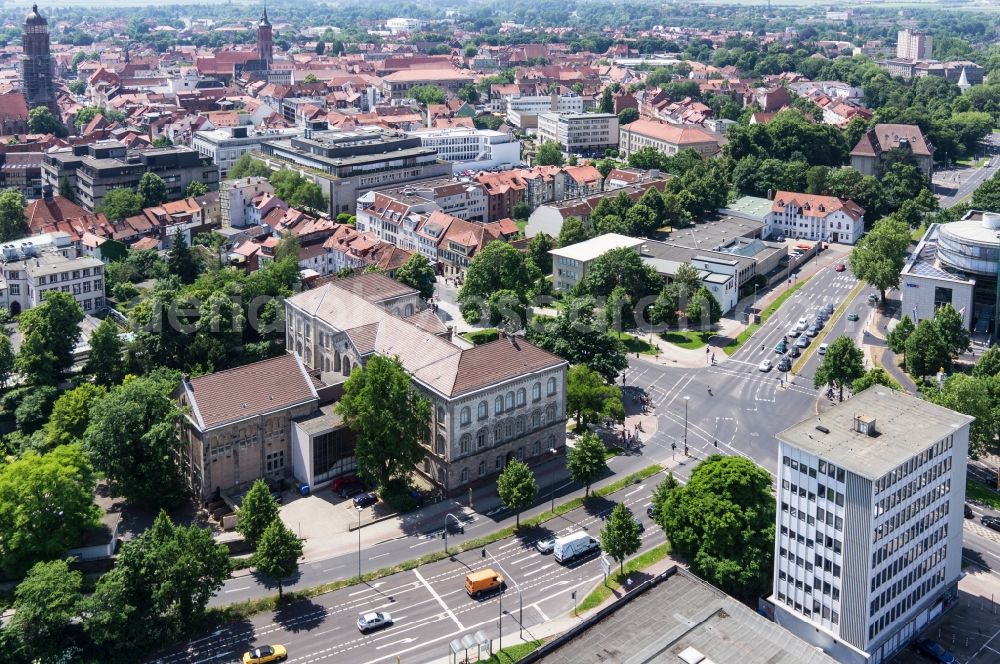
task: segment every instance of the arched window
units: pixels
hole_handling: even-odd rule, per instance
[[[557,416],[556,408],[555,404],[549,404],[546,409],[546,422],[554,422]]]
[[[516,429],[515,431],[517,436],[523,435],[525,431],[525,422],[526,418],[522,416],[517,419],[516,424]]]
[[[536,429],[541,427],[542,420],[542,416],[541,411],[536,410],[532,414],[532,428]]]
[[[486,474],[486,463],[485,461],[481,461],[479,465],[478,472],[478,476],[482,476]]]
[[[540,442],[536,441],[533,445],[532,452],[532,456],[538,456],[540,453]]]
[[[495,416],[503,412],[503,398],[498,396],[495,401]]]
[[[351,360],[344,356],[343,361],[343,375],[350,376],[351,370]]]
[[[556,394],[556,380],[554,377],[548,379],[547,386],[547,395],[552,396]]]
[[[334,366],[333,370],[336,372],[340,372],[342,368],[341,363],[342,365],[342,361],[341,355],[339,351],[335,351],[334,360]]]
[[[469,453],[470,449],[471,440],[471,436],[468,434],[464,434],[460,440],[460,453],[464,455]]]
[[[466,468],[464,468],[461,473],[461,481],[463,484],[468,482],[469,480],[469,470]]]
[[[547,442],[549,449],[554,449],[555,447],[555,437],[554,435],[550,435]]]
[[[471,420],[471,411],[469,407],[463,407],[460,412],[460,424],[464,426],[470,424]]]
[[[505,439],[509,439],[513,437],[514,433],[514,422],[509,419],[504,422],[504,429]]]
[[[488,430],[484,428],[477,433],[477,448],[484,448],[487,444]]]
[[[478,420],[486,419],[488,416],[488,405],[486,401],[480,401],[478,408]]]
[[[517,392],[516,397],[516,406],[521,407],[525,405],[526,401],[526,392],[524,388],[520,388]]]
[[[436,441],[436,447],[435,452],[439,455],[443,455],[445,451],[445,440],[443,434],[437,434]]]
[[[514,406],[514,393],[511,391],[506,394],[506,410],[513,410]]]
[[[502,425],[498,423],[495,426],[494,431],[494,435],[493,439],[495,444],[502,442],[503,438],[503,430]]]
[[[532,397],[533,401],[537,401],[541,399],[541,385],[538,381],[532,385]]]
[[[446,473],[444,467],[438,467],[438,480],[440,484],[446,484]]]

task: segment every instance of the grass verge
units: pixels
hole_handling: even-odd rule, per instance
[[[544,643],[540,640],[534,640],[506,648],[494,653],[488,660],[482,660],[484,664],[512,664],[522,659],[539,648]]]
[[[994,509],[1000,509],[1000,494],[987,486],[979,482],[967,479],[966,486],[966,497],[971,501],[992,507]]]
[[[760,317],[760,323],[751,324],[723,349],[727,355],[731,355],[737,350],[779,309],[782,304],[798,290],[804,286],[812,277],[808,277],[798,281],[789,287],[761,312]]]
[[[646,341],[634,335],[626,333],[622,333],[617,336],[623,343],[628,353],[639,353],[649,355],[657,355],[657,348]]]
[[[599,585],[581,601],[577,608],[577,613],[588,611],[599,606],[612,595],[613,591],[621,588],[630,574],[640,571],[665,558],[670,552],[669,544],[664,543],[645,552],[626,562],[624,566],[624,572],[615,572],[611,574],[606,582]]]
[[[661,339],[674,345],[685,349],[694,350],[701,348],[707,345],[710,338],[716,334],[715,332],[693,331],[677,331],[675,332],[665,332],[660,334]]]
[[[834,323],[843,315],[847,308],[857,296],[867,285],[863,282],[859,282],[849,294],[824,325],[823,329],[802,352],[801,356],[797,359],[792,368],[791,373],[798,374],[805,365],[808,360],[824,341],[828,335]]]
[[[381,568],[371,572],[302,590],[285,592],[280,599],[277,595],[232,604],[225,607],[207,609],[203,629],[209,630],[223,624],[240,621],[260,612],[274,610],[280,606],[341,589],[350,586],[372,581],[444,559],[455,553],[478,549],[515,534],[515,527],[506,527],[497,532],[449,548],[448,552],[438,551],[393,566]],[[664,469],[657,463],[590,492],[591,496],[604,497],[659,473]],[[523,528],[534,527],[583,505],[585,500],[581,497],[558,505],[553,509],[521,522]]]

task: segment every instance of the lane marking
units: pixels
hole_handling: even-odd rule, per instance
[[[452,610],[447,605],[436,591],[431,586],[420,573],[418,569],[414,568],[413,571],[417,578],[432,596],[437,601],[447,614],[456,624],[459,630],[463,630],[465,629]]]

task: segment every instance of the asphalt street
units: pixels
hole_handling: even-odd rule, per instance
[[[1000,157],[991,155],[987,166],[974,169],[951,169],[938,171],[933,178],[934,192],[940,196],[939,201],[940,205],[945,208],[952,207],[971,195],[980,184],[989,179],[1000,169]]]
[[[624,502],[643,523],[643,550],[664,543],[663,532],[645,516],[653,487],[663,476],[658,474],[645,483],[624,488],[610,499],[595,500],[542,526],[488,546],[486,557],[476,550],[371,583],[350,587],[230,626],[148,661],[158,664],[202,664],[237,661],[250,646],[279,643],[289,648],[289,663],[318,662],[364,664],[396,661],[397,657],[414,664],[447,657],[450,640],[481,631],[490,639],[519,632],[574,611],[573,591],[582,599],[603,576],[597,554],[563,565],[534,549],[536,540],[584,530],[598,537],[605,518],[616,502]],[[504,594],[481,600],[471,599],[464,590],[464,575],[488,567],[503,573],[509,584]],[[383,631],[362,635],[355,624],[359,615],[371,611],[389,612],[395,623]]]

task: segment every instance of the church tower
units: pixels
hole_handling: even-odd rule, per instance
[[[50,41],[47,20],[39,14],[37,5],[33,5],[32,10],[24,20],[22,42],[22,70],[23,90],[29,110],[38,106],[48,106],[56,115],[57,111],[55,100],[53,77],[53,63],[50,52]]]
[[[268,19],[267,12],[265,7],[257,28],[257,49],[258,59],[265,63],[266,69],[270,70],[273,60],[272,26]]]

